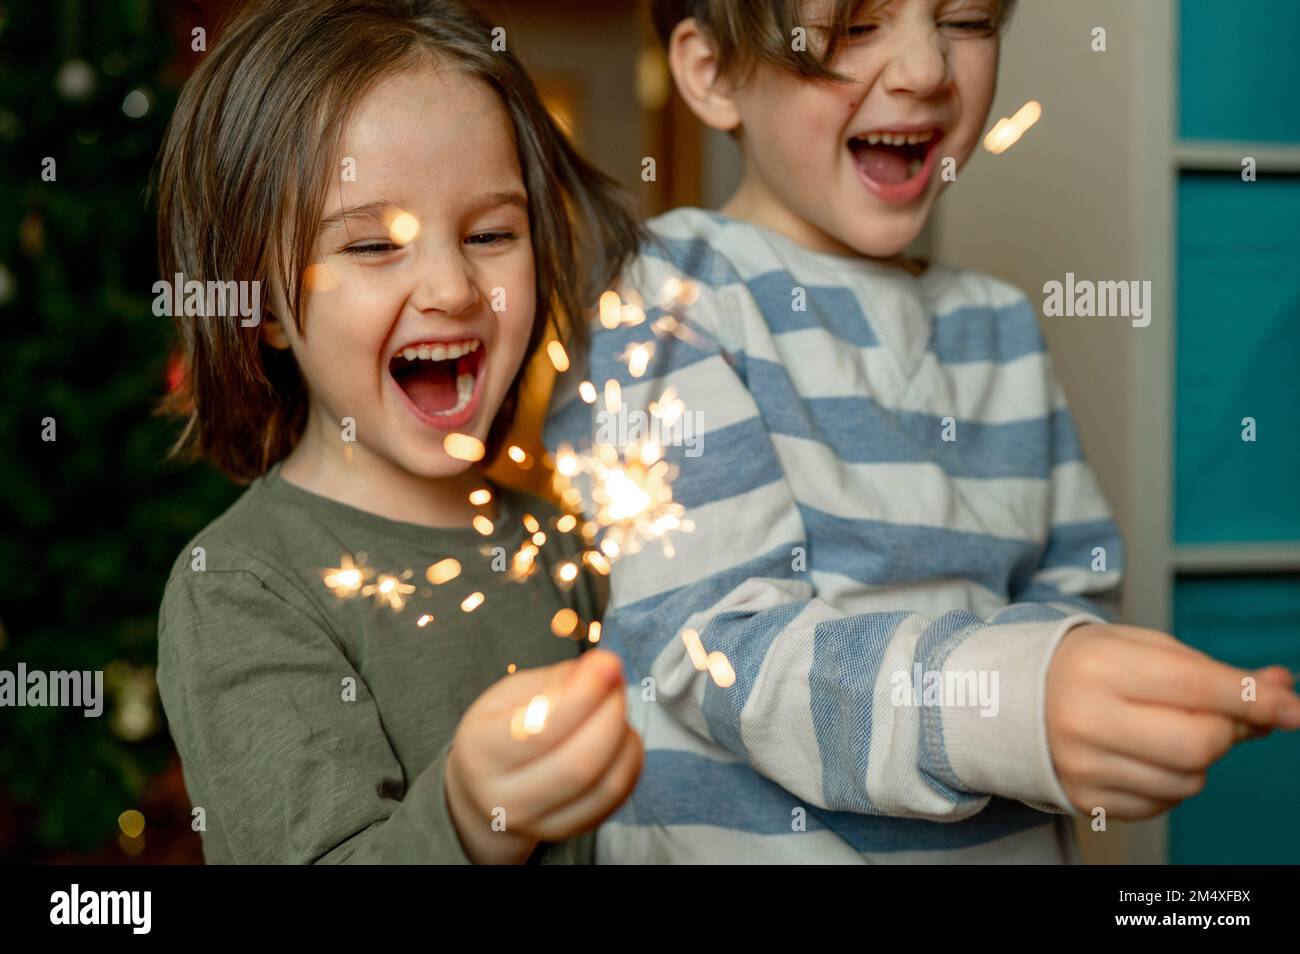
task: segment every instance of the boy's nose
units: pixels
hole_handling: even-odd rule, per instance
[[[918,97],[927,97],[942,89],[950,80],[950,72],[943,39],[931,30],[911,30],[899,37],[898,43],[882,75],[882,82],[890,92],[908,93]]]

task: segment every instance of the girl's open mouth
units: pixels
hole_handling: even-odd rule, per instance
[[[893,203],[909,202],[921,195],[929,184],[938,145],[944,132],[936,127],[924,129],[898,132],[876,131],[856,136],[849,140],[848,147],[853,155],[860,177],[869,190],[882,200]]]
[[[424,422],[436,427],[450,429],[464,425],[471,419],[478,405],[486,349],[480,339],[471,338],[459,340],[415,343],[400,350],[389,362],[389,372],[409,405]]]

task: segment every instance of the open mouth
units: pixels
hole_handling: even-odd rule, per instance
[[[929,181],[938,144],[944,133],[936,127],[911,131],[874,131],[851,138],[848,143],[861,176],[872,191],[880,197],[890,201],[906,201],[921,195]]]
[[[465,339],[456,341],[428,342],[410,345],[398,352],[389,362],[389,371],[396,384],[416,411],[431,423],[447,427],[458,426],[471,416],[480,390],[478,386],[486,351],[480,339]]]

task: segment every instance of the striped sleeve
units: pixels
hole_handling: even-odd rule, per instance
[[[819,597],[808,570],[809,528],[786,476],[786,466],[752,391],[746,357],[727,311],[745,307],[740,290],[723,288],[691,309],[696,335],[656,345],[658,365],[646,380],[631,377],[622,356],[633,343],[654,340],[647,324],[596,332],[587,375],[599,386],[610,377],[621,382],[625,408],[642,408],[670,386],[696,414],[691,439],[665,445],[679,472],[673,491],[695,529],[674,538],[672,557],[654,544],[615,563],[604,633],[622,652],[636,680],[652,679],[656,703],[696,734],[722,747],[798,797],[828,810],[952,821],[975,815],[995,794],[1049,809],[1071,809],[1052,767],[1043,718],[1045,671],[1058,641],[1072,626],[1099,618],[1080,598],[1112,580],[1080,573],[1081,559],[1106,532],[1098,521],[1074,520],[1066,502],[1041,565],[1018,600],[988,620],[963,610],[930,617],[901,608],[845,614]],[[623,434],[602,410],[574,396],[575,377],[560,386],[547,432],[547,445],[588,446],[597,432],[605,440]],[[918,705],[928,682],[975,689],[981,679],[994,688],[990,706]],[[724,653],[736,675],[726,688],[694,665],[682,632],[695,629],[706,652]],[[1067,496],[1081,476],[1061,473],[1059,491]]]

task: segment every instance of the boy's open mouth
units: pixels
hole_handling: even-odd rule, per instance
[[[413,406],[425,416],[432,419],[461,417],[475,399],[478,379],[485,355],[481,340],[472,338],[448,342],[429,342],[410,345],[398,352],[389,362],[389,373]]]
[[[878,196],[893,201],[906,200],[920,195],[928,181],[933,155],[943,134],[940,128],[928,128],[912,131],[872,131],[851,138],[848,143],[860,173]]]

